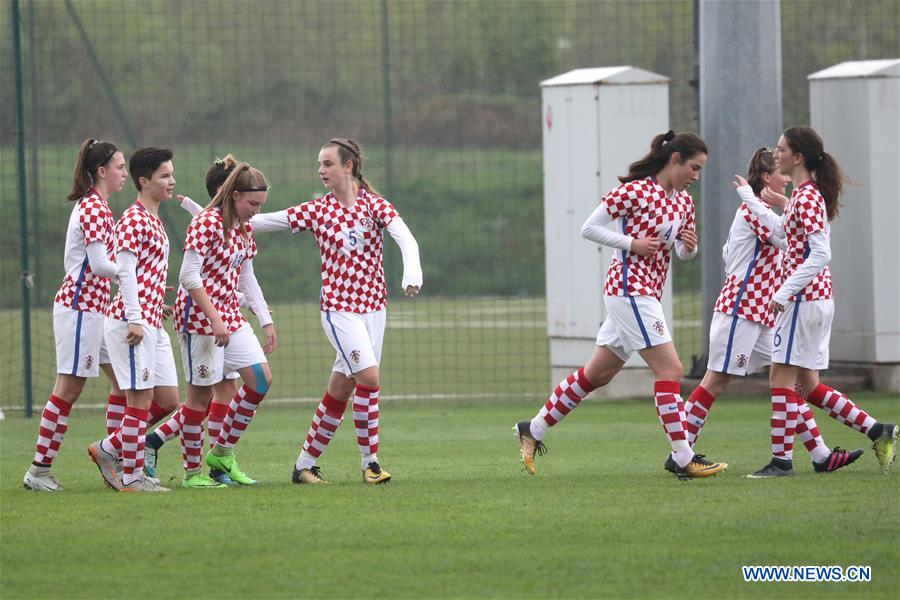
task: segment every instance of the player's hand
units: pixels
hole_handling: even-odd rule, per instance
[[[414,297],[418,295],[420,291],[420,286],[408,285],[405,290],[405,296],[410,297]]]
[[[740,175],[735,174],[735,180],[733,184],[736,189],[740,187],[749,185],[746,179]]]
[[[274,324],[269,324],[263,327],[263,329],[266,334],[267,338],[267,342],[263,347],[264,354],[268,355],[276,349],[277,345],[277,337],[275,329]]]
[[[228,330],[221,318],[218,318],[213,321],[212,326],[213,335],[215,339],[215,345],[219,347],[226,347],[229,342],[229,335]]]
[[[172,317],[174,313],[174,309],[172,305],[164,304],[162,306],[162,316],[164,320]]]
[[[783,195],[773,191],[768,188],[763,188],[760,195],[760,199],[767,204],[771,206],[783,209],[788,204],[788,198]]]
[[[660,245],[659,238],[654,236],[652,237],[646,237],[633,240],[631,246],[630,251],[643,257],[648,257],[654,254],[659,249]]]
[[[769,306],[769,312],[776,314],[780,313],[780,312],[784,311],[784,306],[772,299]]]
[[[144,329],[142,325],[138,324],[129,324],[125,338],[125,341],[132,346],[140,344],[144,336]]]
[[[685,229],[687,230],[681,231],[680,238],[684,245],[685,249],[689,252],[693,252],[697,246],[698,240],[696,232],[697,231]]]
[[[177,197],[178,200],[180,205],[184,205],[185,200],[191,200],[189,196],[180,194],[178,194]]]

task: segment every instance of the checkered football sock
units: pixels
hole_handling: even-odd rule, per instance
[[[119,430],[121,443],[121,454],[123,470],[123,485],[127,485],[139,478],[144,464],[144,455],[147,420],[149,416],[149,411],[129,406],[126,410],[121,429]]]
[[[57,453],[67,430],[67,420],[72,404],[51,394],[41,414],[39,430],[33,461],[35,465],[51,465],[53,460]]]
[[[352,413],[357,439],[357,444],[364,466],[373,461],[378,461],[374,456],[377,452],[379,443],[378,431],[379,427],[379,388],[356,385],[352,407]]]
[[[708,413],[716,398],[701,386],[697,386],[683,406],[686,416],[685,425],[687,433],[687,439],[690,446],[693,447],[707,419]]]
[[[264,394],[260,394],[251,389],[247,385],[243,385],[235,395],[230,404],[223,422],[221,431],[215,445],[226,449],[234,447],[251,422],[259,405],[264,398]]]
[[[107,435],[111,434],[121,426],[127,404],[126,397],[110,394],[108,397],[108,402],[106,412],[106,425]]]
[[[810,392],[807,398],[808,402],[826,411],[830,417],[845,425],[863,433],[869,430],[877,421],[861,409],[846,396],[840,392],[820,383],[815,389]]]
[[[214,445],[221,431],[223,422],[227,414],[229,405],[211,402],[209,406],[208,419],[207,426],[210,449]]]
[[[830,451],[825,444],[811,410],[806,402],[801,401],[798,407],[798,415],[795,433],[798,440],[801,441],[809,453],[813,462],[819,462],[828,457]]]
[[[771,436],[772,458],[792,461],[793,442],[798,418],[798,407],[801,400],[794,390],[783,388],[771,388],[772,413],[770,421],[771,429]]]
[[[683,467],[688,465],[694,454],[688,442],[685,422],[686,415],[683,401],[680,394],[680,384],[676,381],[657,380],[654,385],[654,396],[656,411],[661,424],[672,449],[673,458],[679,466]]]
[[[301,451],[312,457],[313,461],[323,453],[333,438],[342,421],[348,402],[336,399],[326,392],[316,410],[309,428],[307,436]],[[308,468],[313,465],[303,465],[303,468]]]
[[[182,405],[179,411],[181,415],[181,443],[183,459],[183,467],[186,472],[193,472],[200,469],[204,434],[203,429],[204,411],[198,411]]]
[[[587,378],[584,373],[584,369],[580,368],[558,384],[548,399],[538,413],[531,421],[530,429],[533,437],[538,440],[542,439],[548,428],[554,426],[562,420],[573,410],[578,407],[581,401],[596,388]]]

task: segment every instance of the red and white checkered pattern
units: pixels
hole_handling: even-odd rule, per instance
[[[124,416],[127,403],[125,396],[118,396],[111,394],[108,397],[108,401],[106,413],[106,424],[107,436],[116,431],[121,425]]]
[[[801,402],[798,407],[798,415],[795,433],[798,440],[801,441],[808,452],[813,453],[817,448],[823,448],[825,452],[828,452],[811,410],[806,402]]]
[[[91,243],[100,241],[106,245],[110,260],[114,259],[112,252],[114,244],[113,236],[114,224],[112,213],[107,203],[96,190],[92,189],[76,203],[68,225],[64,260],[66,274],[55,298],[55,302],[72,309],[103,314],[108,309],[110,293],[110,279],[95,275],[91,270],[87,257],[87,246]]]
[[[662,244],[656,253],[646,258],[627,251],[616,251],[608,270],[604,290],[606,296],[654,296],[661,300],[663,286],[668,274],[672,248],[671,242],[686,230],[694,230],[694,206],[690,195],[684,191],[677,192],[671,197],[667,197],[664,189],[652,177],[622,184],[608,193],[601,199],[612,217],[620,220],[618,228],[620,232],[636,239],[651,236],[660,237]],[[627,290],[623,283],[623,279],[627,281]]]
[[[67,419],[72,405],[61,398],[51,395],[48,400],[42,413],[36,445],[36,449],[33,461],[38,464],[50,465],[57,453],[67,430]]]
[[[738,210],[740,217],[733,222],[729,235],[727,252],[726,277],[713,310],[730,315],[737,314],[740,318],[774,327],[776,316],[767,309],[777,288],[781,283],[781,251],[767,242],[772,232],[756,218],[752,214],[746,204],[742,203]],[[740,292],[740,302],[735,313],[735,306]],[[759,251],[755,251],[758,239]],[[741,293],[745,278],[746,285]]]
[[[357,438],[358,449],[363,457],[377,453],[379,441],[378,435],[379,421],[379,406],[378,402],[379,388],[356,385],[352,408],[352,412]]]
[[[655,403],[657,414],[670,443],[687,440],[685,423],[686,415],[683,401],[680,395],[680,385],[673,381],[656,381],[654,385]]]
[[[798,417],[798,408],[802,400],[793,389],[771,388],[771,397],[772,414],[770,418],[772,457],[787,460],[792,460],[793,443]]]
[[[315,458],[319,457],[333,438],[342,421],[346,406],[346,402],[342,402],[332,397],[326,392],[315,413],[304,444],[302,450],[308,453]]]
[[[288,208],[288,220],[293,233],[309,230],[315,237],[320,250],[322,287],[320,300],[321,310],[366,313],[382,310],[387,304],[382,252],[382,231],[398,214],[392,205],[384,199],[373,195],[360,188],[355,204],[350,208],[343,207],[331,193],[320,199]]]
[[[156,429],[154,433],[157,436],[165,443],[177,437],[181,431],[183,415],[179,407],[170,418]]]
[[[186,472],[191,472],[199,470],[201,466],[204,433],[203,428],[204,412],[194,410],[182,405],[179,411],[181,415],[181,443],[183,458],[183,467]]]
[[[819,384],[808,396],[807,400],[811,403],[826,411],[830,417],[845,425],[863,433],[867,432],[877,421],[842,393],[823,384]]]
[[[822,231],[830,241],[830,229],[828,225],[825,202],[814,182],[810,181],[793,190],[791,197],[783,216],[787,246],[787,250],[783,260],[783,276],[786,280],[803,261],[808,245],[808,235]],[[825,266],[799,294],[802,301],[824,300],[832,298],[832,285],[829,267]]]
[[[259,405],[263,399],[265,395],[259,394],[244,384],[232,400],[223,422],[222,429],[215,444],[223,448],[231,448],[237,444],[240,438],[249,425]]]
[[[137,264],[136,273],[138,293],[138,300],[142,313],[142,317],[150,327],[157,328],[162,326],[162,306],[164,298],[168,266],[169,241],[160,218],[152,214],[138,201],[125,210],[115,227],[115,242],[116,252],[129,251],[135,255]],[[107,313],[110,317],[122,321],[126,320],[124,302],[121,289],[113,300]]]
[[[701,386],[697,386],[684,404],[685,418],[685,425],[688,444],[693,448],[705,423],[708,416],[708,413],[715,400],[714,396]]]
[[[579,405],[582,400],[592,391],[596,388],[585,377],[582,367],[558,384],[545,404],[540,410],[537,416],[550,426],[555,425]]]
[[[122,484],[127,485],[138,479],[144,464],[145,441],[147,422],[149,411],[128,406],[119,435],[121,444],[121,454],[123,470]]]
[[[214,445],[221,431],[223,422],[227,413],[228,405],[211,402],[209,406],[209,410],[207,424],[207,432],[210,449]]]
[[[241,313],[237,294],[239,277],[242,263],[256,256],[257,248],[251,233],[246,239],[237,226],[225,236],[221,211],[216,208],[203,211],[192,219],[188,228],[183,250],[193,250],[202,257],[201,280],[210,299],[228,329],[232,334],[247,323]],[[203,335],[213,335],[212,324],[202,310],[191,301],[188,291],[180,285],[175,304],[175,326],[177,331]]]

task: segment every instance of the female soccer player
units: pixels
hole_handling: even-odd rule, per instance
[[[212,386],[213,394],[209,407],[207,418],[207,426],[210,448],[214,445],[220,432],[232,398],[237,394],[239,388],[237,380],[239,376],[238,372],[228,372],[223,379]],[[158,451],[166,442],[177,437],[181,430],[181,413],[180,410],[147,437],[145,453],[145,472],[151,476],[155,476]],[[211,201],[239,162],[230,154],[223,159],[216,159],[208,169],[205,176],[205,185]],[[204,208],[187,196],[178,195],[180,206],[193,216],[198,215]],[[219,483],[230,485],[237,485],[223,472],[213,469],[210,473],[210,477]],[[272,323],[268,310],[257,316],[260,325],[264,327]],[[247,305],[246,297],[238,290],[239,303],[242,307]]]
[[[883,472],[889,472],[895,458],[899,429],[895,424],[878,422],[840,392],[820,383],[818,371],[828,367],[830,333],[834,310],[830,273],[828,267],[831,258],[829,222],[837,216],[844,175],[833,157],[825,151],[820,136],[811,128],[795,127],[786,130],[779,139],[775,152],[776,166],[781,173],[791,178],[793,185],[792,195],[780,222],[786,238],[787,248],[783,261],[783,279],[767,309],[775,315],[770,381],[772,404],[772,460],[752,477],[778,477],[792,474],[791,452],[797,421],[798,406],[804,401],[796,387],[808,392],[807,401],[827,411],[830,416],[869,436]],[[756,199],[744,198],[756,215],[764,208]]]
[[[558,423],[592,391],[608,383],[619,371],[633,352],[638,351],[656,377],[654,391],[657,413],[672,448],[678,478],[708,477],[728,468],[725,463],[711,463],[701,455],[695,455],[687,441],[684,408],[680,393],[681,364],[667,327],[660,302],[664,282],[667,276],[672,250],[682,260],[694,259],[697,252],[693,202],[686,189],[698,179],[709,155],[705,143],[695,134],[669,132],[654,137],[649,154],[629,166],[628,174],[619,178],[622,184],[606,194],[582,228],[582,235],[589,240],[619,249],[608,268],[603,300],[608,314],[598,333],[594,354],[586,365],[561,382],[533,419],[518,422],[514,428],[519,439],[521,457],[527,473],[535,475],[534,457],[545,450],[542,440],[548,428]],[[614,232],[604,227],[615,219],[618,231]]]
[[[240,313],[237,297],[238,286],[256,310],[265,312],[265,301],[254,274],[252,262],[257,250],[247,223],[267,200],[268,183],[263,174],[246,163],[238,163],[207,207],[190,222],[185,242],[185,254],[179,278],[180,286],[176,302],[176,322],[188,392],[186,401],[180,410],[181,435],[185,472],[182,486],[192,488],[227,487],[201,472],[202,426],[212,394],[212,386],[220,382],[226,372],[239,371],[244,384],[232,399],[218,437],[205,459],[207,466],[225,473],[234,483],[251,486],[257,482],[241,471],[232,450],[248,426],[271,384],[272,378],[265,356],[277,346],[275,326],[270,322],[263,327],[267,336],[266,348],[261,347],[251,327]]]
[[[153,397],[174,396],[177,406],[178,384],[170,339],[161,324],[168,266],[168,238],[158,212],[160,204],[172,196],[175,184],[171,150],[158,148],[141,148],[134,153],[129,162],[129,170],[139,194],[138,200],[122,214],[115,227],[116,262],[119,291],[108,309],[104,327],[104,338],[118,386],[126,392],[127,405],[121,428],[89,447],[89,453],[107,485],[123,492],[165,492],[170,490],[142,473],[146,429]],[[120,455],[122,473],[118,472]]]
[[[382,252],[382,229],[386,228],[400,248],[404,266],[402,285],[407,296],[417,296],[423,283],[417,242],[395,209],[369,185],[362,173],[363,155],[356,141],[344,138],[333,138],[321,149],[318,156],[318,174],[328,193],[322,198],[274,213],[258,215],[251,220],[254,231],[290,230],[294,233],[309,230],[315,237],[320,250],[322,287],[320,299],[321,320],[326,336],[337,353],[326,393],[317,409],[292,475],[292,482],[319,484],[326,482],[316,463],[342,421],[347,402],[353,397],[352,409],[364,482],[378,484],[388,482],[392,476],[381,468],[377,455],[379,415],[379,364],[386,318],[386,296]]]
[[[786,247],[779,215],[767,208],[754,215],[745,201],[738,208],[723,250],[726,273],[725,281],[716,303],[710,329],[709,356],[707,372],[685,404],[688,443],[693,447],[716,397],[725,391],[735,375],[741,376],[759,371],[771,363],[774,316],[767,308],[781,277],[781,250]],[[742,197],[765,197],[771,205],[783,208],[789,200],[782,195],[789,178],[776,169],[773,151],[763,147],[755,152],[749,163],[747,181],[738,175],[735,185]],[[801,403],[798,412],[797,433],[810,453],[816,472],[830,472],[850,464],[862,454],[861,450],[851,452],[836,448],[831,452],[824,443],[810,409],[805,403]],[[671,456],[666,460],[665,469],[674,472],[675,464]]]
[[[55,385],[42,413],[34,460],[24,476],[23,486],[30,490],[55,492],[64,489],[51,472],[52,462],[60,447],[67,429],[67,419],[72,406],[83,390],[87,377],[98,377],[100,364],[107,362],[103,342],[103,322],[110,295],[110,279],[116,275],[116,266],[112,259],[114,221],[108,202],[109,197],[123,188],[127,175],[123,153],[112,143],[91,138],[83,142],[78,153],[69,200],[75,202],[68,225],[64,258],[66,274],[54,301],[53,318],[58,373]]]

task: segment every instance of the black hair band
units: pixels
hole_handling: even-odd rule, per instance
[[[360,157],[359,152],[349,145],[336,139],[332,139],[329,143],[332,143],[338,145],[352,153],[352,154],[358,158]]]
[[[251,188],[235,189],[235,191],[242,192],[265,192],[269,190],[269,188],[267,187],[257,187],[255,188]]]

